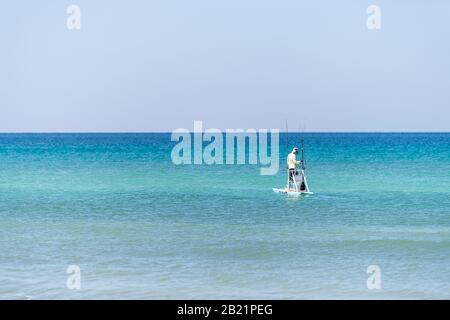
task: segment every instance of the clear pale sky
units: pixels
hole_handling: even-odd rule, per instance
[[[290,130],[323,131],[450,131],[450,0],[398,0],[394,1],[336,0],[157,0],[129,0],[125,1],[87,0],[15,0],[2,2],[0,14],[0,132],[131,131],[171,131],[177,128],[192,129],[194,120],[203,120],[205,128],[284,128],[288,118]],[[81,31],[71,31],[66,28],[66,9],[71,3],[81,7]],[[381,6],[382,30],[368,30],[366,8],[372,4]]]

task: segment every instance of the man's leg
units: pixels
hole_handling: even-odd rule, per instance
[[[291,182],[293,185],[294,181],[294,175],[293,177],[294,170],[290,169],[289,170],[289,182],[288,189],[292,188],[291,187]]]

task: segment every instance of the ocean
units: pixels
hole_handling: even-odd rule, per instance
[[[173,165],[170,155],[174,146],[169,133],[106,134],[0,134],[0,299],[450,299],[450,133],[326,133],[280,134],[280,170],[277,175],[262,176],[258,165]],[[309,187],[315,195],[292,198],[273,193],[272,188],[285,186],[285,161],[288,151],[304,137]],[[71,273],[67,273],[69,266],[77,266],[79,289],[70,286]],[[367,282],[373,276],[371,266],[376,266],[378,286],[372,288]]]

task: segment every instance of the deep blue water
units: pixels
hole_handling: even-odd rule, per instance
[[[450,298],[450,133],[381,134],[306,133],[301,136],[305,139],[308,178],[313,197],[288,198],[273,193],[271,187],[282,187],[285,181],[286,136],[282,134],[280,140],[280,172],[273,176],[260,176],[260,165],[174,165],[169,157],[175,142],[170,142],[170,134],[0,134],[0,299],[136,298],[141,299],[166,298],[365,298],[369,299],[390,298]],[[78,265],[81,270],[81,290],[69,290],[66,286],[68,265]],[[366,285],[369,265],[378,265],[381,271],[381,289],[369,290]],[[300,135],[289,134],[288,149],[300,142]]]

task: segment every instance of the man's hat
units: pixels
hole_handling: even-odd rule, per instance
[[[298,151],[298,148],[296,147],[294,147],[292,151],[293,152]]]

